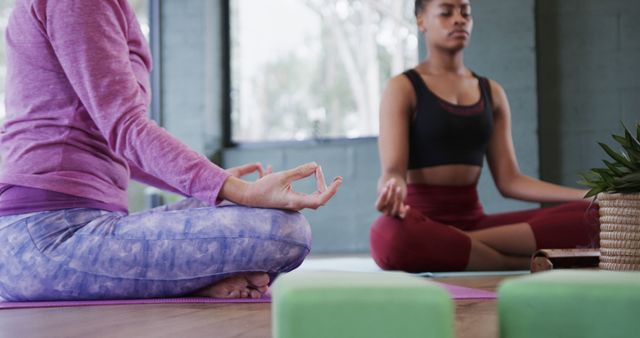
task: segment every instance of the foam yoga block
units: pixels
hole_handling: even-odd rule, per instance
[[[274,283],[272,291],[273,295],[273,338],[280,338],[344,338],[369,338],[396,337],[411,338],[415,337],[426,338],[432,337],[445,338],[453,337],[454,325],[454,315],[453,304],[448,293],[441,287],[423,278],[396,272],[365,273],[343,272],[315,272],[299,271],[280,276]]]
[[[498,306],[500,326],[500,337],[505,338],[550,338],[559,337],[566,338],[577,337],[584,338],[607,337],[640,337],[640,272],[621,272],[590,270],[558,270],[539,273],[529,276],[506,281],[498,289]]]

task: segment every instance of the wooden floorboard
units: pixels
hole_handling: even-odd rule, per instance
[[[456,320],[456,326],[455,330],[457,338],[497,338],[499,334],[498,335],[497,300],[461,300],[455,302],[456,306],[455,314]],[[477,277],[447,278],[435,279],[440,282],[481,289],[489,291],[495,291],[500,282],[509,277],[499,276],[501,277],[492,276],[490,277]]]
[[[236,337],[259,338],[270,337],[271,328],[270,311],[270,304],[163,304],[159,305],[136,305],[33,309],[0,310],[0,337],[6,337],[209,337]]]
[[[30,309],[0,310],[0,337],[151,337],[175,337],[262,338],[271,337],[271,318],[270,304],[161,304],[159,305],[136,305]],[[456,302],[456,336],[460,338],[498,338],[496,307],[496,300],[464,300]],[[441,282],[493,291],[504,277],[467,277],[436,279]]]

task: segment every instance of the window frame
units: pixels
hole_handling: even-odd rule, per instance
[[[231,90],[232,86],[231,81],[231,50],[232,46],[231,41],[231,9],[230,0],[223,0],[221,3],[221,9],[222,13],[220,22],[222,29],[221,44],[222,48],[221,59],[223,67],[222,71],[221,82],[222,92],[224,93],[221,104],[222,106],[222,145],[226,148],[236,148],[240,143],[234,142],[232,132],[232,107]]]
[[[152,96],[151,105],[149,109],[149,114],[150,118],[156,121],[158,125],[162,126],[163,124],[162,99],[161,98],[163,77],[162,76],[162,41],[161,36],[162,16],[160,0],[148,0],[149,31],[149,43],[154,64],[150,79]]]

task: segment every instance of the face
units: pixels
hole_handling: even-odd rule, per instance
[[[473,20],[471,14],[471,6],[468,0],[430,0],[417,17],[417,22],[420,30],[425,36],[429,45],[434,47],[452,51],[462,50],[469,43],[473,26]]]

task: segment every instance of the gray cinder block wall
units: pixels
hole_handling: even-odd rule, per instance
[[[222,119],[223,103],[222,99],[225,94],[222,88],[223,60],[220,52],[222,31],[221,17],[222,13],[221,1],[199,0],[164,0],[155,2],[159,5],[161,56],[153,59],[163,61],[154,63],[154,68],[159,68],[162,77],[161,94],[159,107],[162,113],[163,127],[193,149],[208,156],[222,149],[223,138]],[[131,182],[129,189],[129,211],[138,211],[149,207],[150,189],[136,182]],[[167,193],[169,200],[179,198]]]
[[[590,0],[537,0],[538,78],[540,138],[540,150],[543,157],[541,164],[541,175],[545,179],[575,186],[578,179],[578,174],[592,167],[602,166],[601,160],[605,156],[596,142],[614,143],[609,134],[621,132],[620,121],[630,125],[640,120],[640,40],[636,34],[640,29],[640,2],[636,0],[612,0],[608,1]]]
[[[222,26],[221,22],[222,10],[221,1],[199,0],[182,1],[173,0],[169,1],[160,1],[161,13],[162,65],[155,65],[162,67],[162,107],[164,127],[198,152],[210,155],[222,148],[223,132],[222,128],[223,100],[223,85],[221,81],[223,72],[223,57],[220,52],[221,46]]]
[[[312,226],[314,237],[313,253],[326,253],[365,252],[369,251],[368,236],[370,224],[379,215],[373,206],[376,196],[376,185],[380,172],[376,138],[369,139],[281,144],[273,146],[250,146],[224,150],[224,165],[232,166],[256,160],[273,165],[275,169],[289,168],[305,162],[314,160],[322,165],[327,177],[338,175],[344,176],[344,183],[338,195],[326,206],[316,211],[304,211]],[[534,1],[530,0],[515,1],[484,0],[474,5],[473,12],[476,23],[472,44],[466,54],[466,62],[478,74],[492,78],[501,83],[509,95],[513,112],[513,128],[515,145],[522,171],[537,178],[539,165],[538,156]],[[501,198],[495,187],[486,166],[479,186],[481,198],[488,213],[527,208],[538,206]],[[309,180],[299,185],[303,191],[313,191],[313,182]]]
[[[640,28],[634,17],[638,14],[639,3],[634,0],[603,1],[599,0],[524,0],[512,1],[485,0],[472,3],[476,25],[472,44],[466,54],[466,63],[479,74],[490,77],[502,84],[508,94],[512,109],[514,143],[522,171],[530,175],[565,184],[574,184],[578,173],[596,164],[602,156],[594,141],[607,139],[610,132],[618,130],[618,122],[621,118],[629,123],[638,119],[638,58],[640,43],[632,34]],[[218,3],[205,0],[166,0],[161,2],[163,7],[163,110],[167,129],[194,148],[210,156],[221,151],[225,167],[253,161],[260,161],[280,170],[313,160],[322,164],[327,176],[343,175],[345,181],[340,193],[325,207],[317,211],[304,211],[314,230],[314,253],[368,252],[368,226],[378,215],[373,206],[379,169],[376,140],[370,139],[294,143],[269,146],[246,146],[221,150],[222,138],[222,89],[219,81],[223,72],[217,23],[222,15]],[[488,213],[536,206],[503,199],[494,189],[490,176],[485,170],[479,186],[482,200]],[[295,187],[303,191],[313,191],[313,181],[305,181]]]

